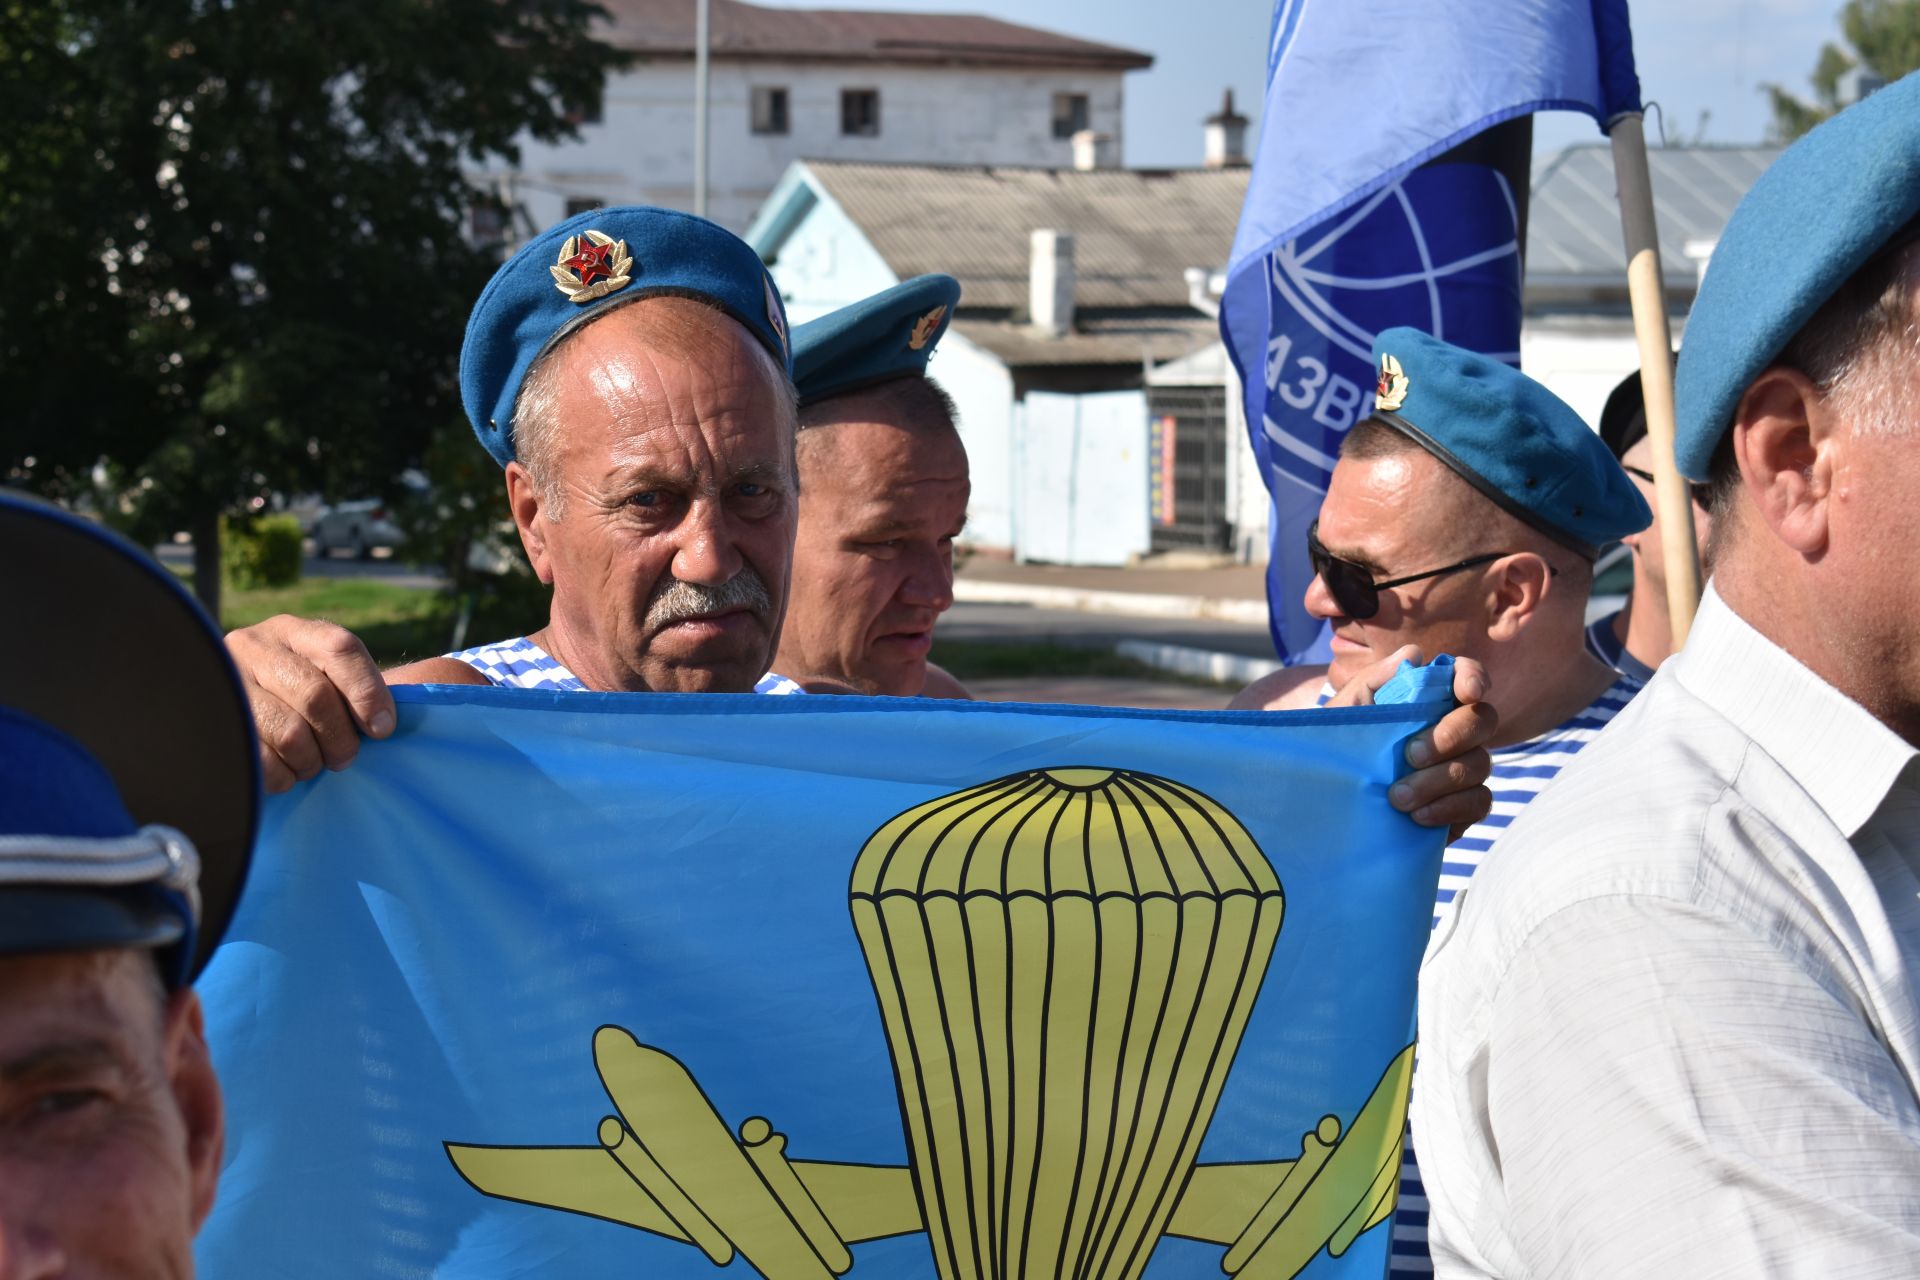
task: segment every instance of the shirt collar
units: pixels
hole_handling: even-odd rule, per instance
[[[1685,646],[1673,663],[1678,682],[1720,713],[1787,771],[1850,839],[1872,817],[1902,773],[1920,752],[1872,715],[1757,630],[1725,603],[1710,582]]]

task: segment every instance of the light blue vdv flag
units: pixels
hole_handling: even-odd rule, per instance
[[[227,1164],[198,1256],[205,1277],[861,1277],[1379,1277],[1384,1269],[1409,1084],[1414,977],[1428,931],[1444,833],[1417,827],[1386,802],[1408,738],[1451,705],[1445,660],[1388,686],[1399,705],[1289,713],[1159,713],[853,698],[658,697],[436,687],[398,689],[400,728],[347,769],[273,800],[238,917],[200,986],[228,1110]]]
[[[1489,0],[1444,5],[1428,0],[1279,0],[1271,33],[1260,139],[1220,307],[1222,335],[1244,386],[1246,419],[1272,502],[1268,593],[1275,648],[1290,661],[1326,660],[1320,625],[1301,604],[1310,576],[1304,544],[1347,429],[1371,411],[1376,384],[1370,345],[1384,328],[1408,324],[1474,350],[1518,364],[1524,192],[1498,167],[1446,154],[1502,123],[1544,109],[1590,113],[1603,127],[1640,107],[1625,0]]]

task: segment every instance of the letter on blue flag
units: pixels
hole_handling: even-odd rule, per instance
[[[1284,658],[1310,657],[1321,627],[1300,602],[1310,578],[1303,545],[1347,429],[1371,410],[1374,388],[1370,346],[1380,329],[1405,324],[1517,364],[1521,310],[1521,192],[1496,168],[1476,163],[1428,164],[1502,122],[1545,109],[1577,110],[1605,124],[1640,107],[1624,0],[1496,0],[1452,5],[1410,0],[1357,4],[1317,0],[1279,0],[1271,36],[1261,137],[1221,302],[1221,332],[1243,383],[1248,427],[1272,500],[1268,593],[1275,644]]]
[[[722,1267],[779,1280],[855,1277],[1379,1277],[1385,1264],[1410,1075],[1414,975],[1429,925],[1442,842],[1385,803],[1407,738],[1445,709],[1450,673],[1436,663],[1404,704],[1284,715],[1120,712],[855,699],[664,698],[465,689],[400,689],[400,729],[354,765],[271,804],[259,858],[228,940],[200,985],[229,1111],[228,1167],[199,1249],[202,1274],[313,1277],[716,1276]]]

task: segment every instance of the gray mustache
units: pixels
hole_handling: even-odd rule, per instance
[[[650,631],[687,620],[739,609],[745,606],[764,621],[771,613],[771,599],[763,581],[751,565],[744,565],[739,573],[726,582],[716,587],[689,582],[670,577],[656,589],[648,607],[645,623]]]

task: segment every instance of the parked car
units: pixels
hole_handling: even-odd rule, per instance
[[[403,536],[385,503],[374,498],[343,502],[329,507],[313,522],[312,531],[316,555],[323,557],[338,549],[345,549],[355,558],[368,559],[376,548],[396,548]]]

